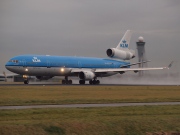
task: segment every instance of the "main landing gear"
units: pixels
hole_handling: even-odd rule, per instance
[[[85,84],[85,80],[79,80],[79,84]]]
[[[62,84],[72,84],[72,80],[68,80],[68,75],[67,77],[66,75],[64,80],[62,80]]]
[[[100,81],[95,79],[93,80],[91,80],[90,79],[89,84],[93,85],[97,84],[96,85],[100,84]],[[85,84],[85,80],[79,80],[79,84]]]
[[[100,82],[99,80],[96,80],[96,78],[94,79],[89,81],[89,84],[93,85],[97,85],[101,83]],[[66,75],[64,80],[62,80],[62,84],[72,84],[72,80],[68,80],[68,75],[67,77]],[[79,80],[79,84],[83,85],[84,83],[85,85],[85,80]]]
[[[89,84],[93,85],[91,84],[100,84],[100,81],[95,79],[94,80],[90,80],[89,83]]]

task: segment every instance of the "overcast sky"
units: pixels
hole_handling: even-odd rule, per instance
[[[136,42],[139,36],[143,36],[146,43],[146,50],[148,59],[152,61],[148,66],[164,66],[174,59],[175,63],[172,72],[180,72],[180,4],[180,0],[121,0],[0,0],[0,72],[7,71],[4,67],[5,63],[13,56],[24,54],[37,54],[62,55],[100,57],[106,57],[106,50],[111,47],[116,47],[126,30],[129,29],[134,31],[130,45],[131,49],[136,49]],[[136,58],[131,62],[136,62],[139,60]]]

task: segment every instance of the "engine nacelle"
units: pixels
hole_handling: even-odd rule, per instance
[[[79,78],[83,80],[90,80],[94,79],[95,75],[93,72],[89,71],[83,71],[79,73]]]
[[[35,77],[39,80],[47,80],[52,78],[54,76],[37,76]]]
[[[111,49],[107,49],[106,54],[107,52],[108,57],[121,59],[124,60],[129,60],[135,57],[135,52],[132,50],[121,50],[114,48],[109,48]]]

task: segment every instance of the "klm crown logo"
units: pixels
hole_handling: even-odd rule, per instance
[[[128,41],[124,40],[122,42],[124,43],[120,44],[120,47],[123,48],[128,48],[128,44],[125,43]]]
[[[35,62],[41,62],[41,60],[36,57],[33,57],[32,61]]]

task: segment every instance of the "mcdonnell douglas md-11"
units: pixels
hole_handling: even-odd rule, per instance
[[[36,78],[42,80],[46,80],[51,78],[55,76],[62,76],[66,77],[62,80],[62,84],[73,84],[72,80],[67,79],[70,76],[75,76],[79,78],[79,84],[85,84],[86,81],[89,81],[89,84],[101,84],[97,77],[106,77],[114,75],[119,73],[122,74],[128,71],[134,71],[134,72],[150,70],[155,70],[168,69],[171,65],[171,63],[168,67],[146,68],[129,68],[133,65],[135,65],[147,62],[147,61],[135,63],[131,63],[124,60],[129,60],[134,58],[135,56],[135,51],[129,49],[129,45],[131,36],[131,31],[127,30],[125,34],[119,43],[116,48],[111,48],[106,50],[107,56],[110,58],[101,58],[87,57],[65,56],[61,56],[39,55],[24,55],[16,56],[12,58],[6,63],[5,67],[10,71],[24,76],[24,84],[28,84],[29,82],[28,76],[36,76]]]

